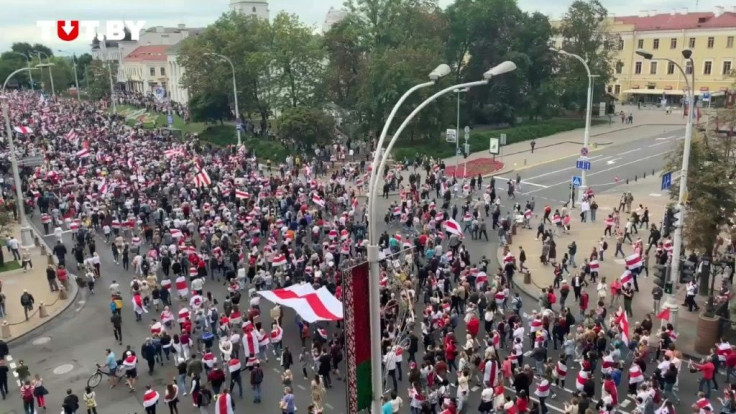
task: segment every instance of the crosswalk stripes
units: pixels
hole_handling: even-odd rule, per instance
[[[6,359],[7,363],[10,370],[13,374],[16,380],[17,386],[20,388],[22,384],[20,380],[19,375],[16,370],[17,366],[17,365],[14,361],[12,356],[7,354]]]

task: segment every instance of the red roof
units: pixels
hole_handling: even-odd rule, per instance
[[[128,54],[124,59],[126,61],[165,61],[167,58],[165,51],[171,46],[169,45],[156,45],[154,46],[141,46],[137,48]]]
[[[706,28],[736,28],[736,13],[730,12],[724,12],[720,16],[716,17],[714,13],[708,12],[694,12],[685,14],[660,14],[642,17],[638,16],[629,16],[615,17],[615,21],[634,25],[636,31],[675,30]]]

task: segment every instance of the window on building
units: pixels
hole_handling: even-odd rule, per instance
[[[639,39],[637,43],[637,48],[639,49],[643,49],[644,45],[644,41],[643,39]]]
[[[619,93],[620,95],[621,89],[621,85],[614,85],[614,94],[618,95]]]
[[[161,76],[165,76],[166,74],[165,68],[164,67],[160,67],[160,74]]]
[[[712,61],[705,61],[704,63],[703,74],[706,75],[710,75],[712,72]]]
[[[689,39],[689,48],[691,49],[695,48],[695,39],[696,38],[692,37],[690,38]]]
[[[655,75],[656,75],[657,71],[657,63],[659,62],[654,61],[652,62],[650,62],[650,74]]]
[[[617,74],[621,74],[623,70],[624,65],[623,62],[619,61],[616,64],[616,72]]]
[[[707,44],[707,46],[709,49],[714,47],[714,37],[708,37]]]
[[[723,62],[722,73],[724,75],[729,75],[731,72],[732,66],[732,62],[730,61],[725,61]]]
[[[674,74],[675,68],[675,66],[673,62],[669,62],[668,65],[667,70],[667,74],[670,75]]]
[[[252,7],[252,12],[255,13],[256,13],[256,7]]]
[[[670,48],[672,49],[676,49],[677,47],[677,38],[671,38],[670,43]]]
[[[624,48],[624,41],[623,39],[619,39],[618,42],[618,48],[619,50],[623,50]]]
[[[691,74],[693,73],[693,67],[689,61],[686,64],[685,70],[686,74],[690,75]]]
[[[728,36],[727,39],[727,48],[733,48],[734,46],[734,36]]]
[[[642,63],[641,61],[637,61],[636,63],[635,61],[635,74],[641,74],[642,70]]]
[[[657,50],[659,47],[659,39],[654,39],[653,42],[653,49]]]
[[[149,68],[150,76],[155,76],[155,69],[156,68],[153,67]]]

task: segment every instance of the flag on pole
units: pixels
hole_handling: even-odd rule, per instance
[[[206,170],[202,169],[195,177],[195,185],[198,187],[209,187],[211,184],[211,180]]]
[[[671,311],[669,307],[665,308],[657,315],[657,319],[670,321]]]
[[[33,130],[32,129],[25,126],[17,126],[13,129],[17,132],[23,134],[28,134],[33,133]]]
[[[627,316],[624,310],[620,306],[616,321],[617,325],[621,334],[621,338],[626,345],[628,345],[629,339],[629,324]]]
[[[90,156],[91,155],[89,149],[86,149],[86,148],[79,151],[75,154],[77,158],[86,158]]]

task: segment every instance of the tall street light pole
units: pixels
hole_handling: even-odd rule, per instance
[[[27,63],[27,68],[31,69],[31,60],[28,55],[27,55],[23,53],[12,51],[11,53],[20,55],[24,57],[26,59]],[[31,70],[29,70],[29,77],[31,89],[33,92],[34,88],[34,84]]]
[[[687,191],[687,179],[693,131],[693,120],[695,112],[695,91],[694,62],[692,58],[692,51],[685,48],[682,52],[682,57],[690,63],[691,73],[689,79],[686,72],[678,62],[667,58],[657,58],[651,53],[641,50],[636,51],[637,54],[649,60],[662,60],[672,63],[679,70],[685,81],[688,92],[687,97],[688,110],[682,162],[679,186],[679,191],[676,209],[680,211],[680,223],[675,227],[672,254],[670,258],[670,271],[665,282],[665,287],[669,283],[672,287],[666,295],[665,307],[670,309],[671,313],[670,320],[675,328],[677,328],[677,315],[679,308],[674,294],[679,277],[682,240],[682,228],[684,224],[686,211],[684,202]]]
[[[235,69],[231,59],[226,56],[220,54],[214,53],[205,53],[205,55],[217,57],[226,61],[230,65],[232,73],[233,90],[236,118],[237,145],[240,146],[242,145],[241,131],[242,121],[240,117],[237,88]]]
[[[8,75],[3,84],[2,89],[3,94],[2,103],[2,111],[5,122],[7,140],[10,154],[9,154],[16,193],[16,205],[21,224],[21,246],[24,248],[29,248],[34,246],[33,235],[32,231],[25,214],[24,207],[25,206],[22,188],[22,184],[19,173],[17,156],[14,145],[13,136],[9,112],[9,99],[4,96],[7,84],[12,77],[16,74],[25,71],[30,72],[37,68],[21,68]]]
[[[52,97],[55,97],[55,89],[54,84],[53,73],[51,67],[54,65],[50,62],[50,58],[49,55],[43,52],[39,51],[32,51],[36,53],[40,61],[42,60],[41,55],[45,55],[47,62],[47,66],[43,66],[49,68],[49,72],[52,91]]]
[[[376,146],[369,182],[368,211],[369,230],[368,232],[369,244],[367,248],[367,254],[370,267],[369,295],[371,306],[370,322],[371,346],[371,365],[372,403],[371,410],[372,414],[381,414],[381,397],[383,393],[381,348],[376,339],[381,337],[380,324],[380,269],[378,268],[379,250],[377,243],[377,229],[374,217],[375,200],[379,174],[379,167],[383,154],[383,145],[388,133],[389,128],[398,110],[405,100],[414,92],[420,89],[435,85],[438,80],[451,72],[451,68],[445,64],[441,64],[429,74],[430,81],[415,85],[402,95],[392,109],[384,125]]]
[[[592,75],[587,61],[580,56],[566,51],[554,48],[550,48],[550,50],[565,56],[571,57],[576,59],[582,63],[586,70],[588,78],[587,100],[586,105],[586,110],[585,125],[583,147],[587,149],[589,146],[592,110],[593,88],[593,80],[594,76]],[[587,170],[581,170],[581,184],[578,193],[581,200],[587,189]]]
[[[469,92],[469,88],[460,88],[453,91],[457,94],[457,107],[456,130],[456,136],[455,134],[456,142],[456,149],[455,153],[456,157],[456,161],[454,173],[457,178],[458,174],[458,167],[460,156],[459,152],[459,147],[460,115],[460,94]]]
[[[459,88],[467,88],[488,84],[491,78],[516,69],[514,62],[506,61],[484,73],[484,80],[451,86],[436,93],[420,104],[403,122],[393,135],[385,151],[381,151],[383,140],[379,138],[379,144],[376,149],[374,156],[370,187],[368,191],[369,242],[368,247],[368,260],[370,269],[369,294],[370,299],[371,349],[372,389],[373,393],[372,414],[381,414],[380,398],[382,393],[381,357],[380,341],[376,340],[380,337],[380,281],[379,248],[377,244],[376,208],[378,171],[383,171],[391,150],[403,131],[415,116],[425,107],[440,97]],[[388,125],[392,120],[398,106],[412,90],[402,97],[384,126],[384,132],[388,130]],[[437,73],[433,72],[430,77],[438,77]],[[417,89],[422,86],[418,85],[411,89]],[[384,133],[381,138],[385,138]],[[440,73],[444,73],[444,69]]]
[[[75,54],[73,54],[72,57],[73,70],[74,74],[75,84],[77,96],[77,100],[81,102],[81,94],[79,86],[77,68],[77,63],[76,61],[77,59]],[[58,52],[65,53],[65,51],[61,50],[57,50]]]

